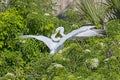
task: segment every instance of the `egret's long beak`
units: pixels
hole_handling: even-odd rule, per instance
[[[103,36],[106,36],[107,34],[105,30],[99,29],[94,29],[94,31],[95,31],[99,34]]]

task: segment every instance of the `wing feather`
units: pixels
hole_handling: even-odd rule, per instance
[[[23,35],[22,38],[34,38],[38,40],[42,41],[47,45],[50,50],[58,43],[53,42],[50,38],[40,35],[41,36],[31,35]]]

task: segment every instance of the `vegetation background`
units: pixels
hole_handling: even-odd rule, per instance
[[[57,2],[53,2],[49,0],[0,0],[0,80],[9,80],[7,79],[16,80],[120,80],[120,4],[120,0],[103,0],[106,2],[97,2],[93,0],[74,0],[74,2],[67,2],[66,6],[62,8]],[[65,46],[61,54],[58,53],[52,56],[49,54],[49,50],[46,45],[42,42],[34,39],[21,39],[18,37],[25,34],[42,35],[50,37],[52,33],[54,33],[55,29],[60,26],[64,26],[65,29],[65,33],[68,33],[74,29],[80,28],[81,26],[86,24],[90,24],[95,25],[99,28],[104,28],[103,26],[107,25],[106,37],[102,38],[96,37],[90,38],[83,41],[77,41],[79,40],[71,41],[66,41]]]

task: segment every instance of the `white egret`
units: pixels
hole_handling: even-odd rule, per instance
[[[69,33],[62,37],[59,42],[53,42],[52,39],[41,35],[40,36],[32,35],[26,35],[20,36],[23,38],[35,38],[36,39],[44,42],[50,50],[50,54],[52,54],[52,55],[59,51],[63,48],[64,44],[64,43],[66,40],[71,38],[78,33],[83,32],[94,27],[95,26],[91,26],[89,27],[84,29],[84,30],[80,28],[72,31],[72,32]]]
[[[96,29],[96,26],[83,26],[80,28],[78,29],[84,30],[80,32],[73,36],[72,39],[76,39],[74,38],[78,39],[83,40],[81,39],[92,37],[97,36],[101,37],[105,35],[102,34],[105,33],[105,30],[100,29]],[[59,37],[55,38],[55,37],[59,31],[62,37],[66,36],[65,35],[64,32],[64,28],[62,27],[58,27],[55,32],[55,34],[52,34],[51,40],[52,39],[54,41],[58,41],[62,38]],[[89,27],[93,27],[91,28],[89,30]],[[85,31],[85,29],[86,29],[86,30]],[[53,35],[54,35],[55,36],[53,36]]]

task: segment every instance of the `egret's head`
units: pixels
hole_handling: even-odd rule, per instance
[[[57,28],[56,31],[56,32],[63,31],[64,33],[64,28],[61,26]]]

